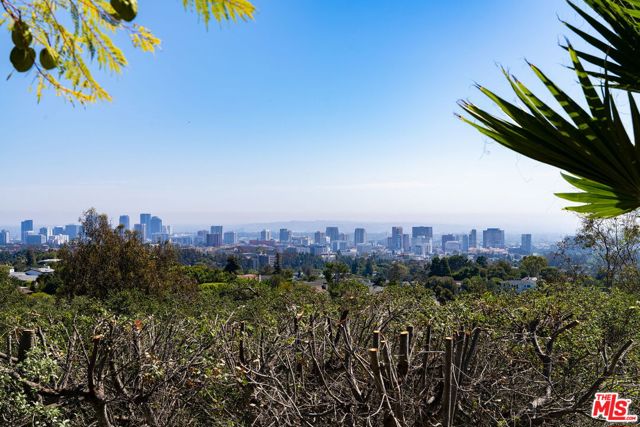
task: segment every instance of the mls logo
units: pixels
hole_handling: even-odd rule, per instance
[[[625,399],[619,398],[618,393],[596,393],[593,403],[591,416],[594,418],[602,418],[609,422],[638,422],[638,416],[629,414],[629,407],[631,403],[631,399]]]

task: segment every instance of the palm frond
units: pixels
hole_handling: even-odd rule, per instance
[[[625,129],[606,84],[603,98],[598,94],[580,60],[580,54],[569,44],[568,49],[588,106],[588,112],[564,92],[534,65],[530,67],[562,108],[562,112],[558,112],[544,102],[515,77],[504,71],[505,76],[523,107],[510,103],[486,88],[478,86],[479,90],[501,109],[507,118],[497,117],[467,101],[461,101],[460,106],[468,115],[458,117],[485,135],[503,145],[528,157],[559,168],[567,172],[563,177],[581,192],[556,194],[562,198],[582,205],[565,208],[594,217],[613,217],[640,207],[640,148],[634,142],[640,142],[640,114],[634,100],[633,95],[629,94],[631,117],[635,135],[632,140]]]
[[[640,92],[640,0],[583,0],[601,19],[594,17],[568,0],[568,4],[588,23],[598,36],[594,36],[568,22],[562,21],[571,31],[580,37],[599,52],[599,56],[580,50],[576,52],[579,58],[598,68],[594,70],[589,70],[589,74],[608,82],[612,88],[622,89],[636,92]]]

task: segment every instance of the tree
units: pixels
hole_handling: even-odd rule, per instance
[[[167,292],[189,289],[190,280],[181,273],[174,250],[169,244],[150,246],[143,244],[135,233],[127,232],[123,234],[119,229],[112,229],[106,215],[98,215],[94,208],[86,211],[81,219],[83,230],[83,236],[71,245],[64,248],[58,253],[61,260],[59,273],[64,285],[60,291],[67,296],[86,295],[99,298],[105,298],[115,292],[134,289],[149,295],[160,295]]]
[[[544,269],[548,265],[546,258],[538,256],[527,256],[522,259],[520,266],[526,272],[527,276],[532,277],[538,277],[542,269]]]
[[[274,274],[279,275],[282,273],[281,259],[281,255],[278,251],[275,256],[274,270]]]
[[[450,269],[448,261],[446,257],[440,258],[436,256],[432,259],[431,264],[430,271],[429,275],[431,276],[448,277],[452,275],[451,269]]]
[[[17,52],[27,52],[26,56],[37,56],[30,45],[40,49],[40,63],[35,63],[36,94],[39,101],[45,88],[50,90],[72,102],[78,102],[82,104],[112,99],[94,77],[91,68],[104,69],[119,74],[128,63],[124,53],[113,41],[112,36],[121,33],[128,35],[134,48],[153,53],[160,45],[160,40],[145,27],[131,22],[137,13],[137,0],[130,1],[136,6],[131,10],[123,11],[124,0],[113,0],[109,2],[101,0],[0,0],[8,19],[0,21],[0,26],[7,25],[14,31]],[[255,8],[248,0],[181,0],[185,9],[195,10],[207,26],[212,19],[220,21],[252,20]],[[33,66],[34,60],[30,59],[16,67],[22,71],[27,71]],[[43,60],[43,55],[47,56],[49,60]]]
[[[224,268],[225,272],[233,274],[237,274],[237,272],[241,270],[241,268],[235,256],[230,256],[227,258],[227,262]]]
[[[348,266],[341,262],[334,262],[336,263],[328,262],[325,266],[323,273],[326,280],[329,285],[337,285],[346,278],[350,270]]]
[[[640,271],[638,264],[640,260],[640,229],[637,212],[610,219],[596,219],[584,218],[575,240],[582,247],[592,250],[597,258],[599,273],[606,287],[610,287],[615,285],[637,290],[639,289]]]
[[[598,34],[594,36],[568,23],[567,27],[598,51],[599,55],[577,50],[568,42],[564,47],[569,53],[573,67],[590,111],[585,110],[534,65],[530,64],[532,70],[562,108],[564,114],[557,112],[538,97],[514,76],[503,73],[523,107],[507,101],[485,87],[478,86],[479,90],[501,109],[508,119],[496,116],[467,101],[459,102],[467,116],[457,116],[495,141],[523,155],[567,171],[561,175],[580,192],[556,194],[561,198],[582,204],[565,209],[602,218],[617,216],[640,208],[640,152],[637,148],[640,143],[640,113],[633,95],[640,90],[640,0],[585,0],[585,3],[610,27],[568,2]],[[611,87],[626,91],[634,135],[628,134],[611,92]],[[597,79],[602,87],[602,96],[598,94],[591,78]],[[583,60],[599,68],[594,71],[584,70]]]

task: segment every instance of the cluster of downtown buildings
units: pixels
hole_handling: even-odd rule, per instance
[[[410,233],[405,233],[402,226],[391,227],[391,236],[379,239],[369,239],[365,228],[355,228],[352,234],[347,234],[340,231],[339,227],[329,226],[323,231],[296,233],[282,227],[276,234],[267,229],[257,233],[242,233],[242,238],[237,231],[225,231],[222,225],[215,225],[206,230],[200,230],[194,233],[173,233],[172,226],[164,225],[162,219],[149,213],[142,213],[139,217],[139,222],[132,225],[129,215],[120,215],[117,227],[122,230],[134,231],[141,240],[148,243],[170,242],[177,246],[196,247],[208,252],[257,253],[293,252],[299,254],[308,254],[326,257],[339,253],[343,255],[363,255],[374,254],[382,256],[397,256],[423,258],[435,255],[468,254],[489,254],[498,255],[512,253],[527,255],[533,253],[532,238],[531,234],[521,234],[520,246],[506,247],[504,230],[497,228],[488,228],[479,233],[475,229],[463,234],[442,234],[436,239],[431,226],[413,226]],[[8,231],[0,229],[0,245],[17,244],[31,246],[47,246],[56,247],[65,244],[81,235],[82,227],[76,223],[63,226],[34,228],[34,220],[26,220],[21,222],[21,234],[19,242],[12,240]]]

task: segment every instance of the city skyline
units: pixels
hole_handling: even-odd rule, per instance
[[[411,1],[399,8],[383,2],[289,2],[259,6],[255,21],[232,26],[212,26],[208,33],[189,14],[175,14],[175,4],[159,4],[143,10],[141,18],[165,42],[162,50],[152,57],[125,49],[131,64],[123,76],[101,75],[115,102],[75,109],[48,93],[38,106],[24,88],[31,76],[16,75],[4,83],[0,107],[6,114],[5,140],[22,142],[4,146],[0,194],[0,212],[0,224],[10,224],[15,218],[40,217],[48,223],[58,223],[90,206],[115,215],[124,210],[161,212],[173,224],[205,224],[208,217],[222,223],[325,219],[410,222],[424,218],[441,223],[454,217],[456,224],[472,224],[477,217],[509,226],[513,218],[536,227],[568,232],[578,223],[574,216],[561,210],[563,203],[551,193],[567,189],[557,170],[523,158],[487,141],[453,117],[457,98],[477,97],[471,86],[476,80],[501,92],[509,90],[495,63],[503,64],[525,81],[534,80],[523,59],[524,53],[561,85],[574,79],[562,69],[567,60],[561,49],[548,49],[567,32],[557,18],[578,19],[564,2],[506,1],[467,4],[463,10],[453,4]],[[51,174],[25,174],[27,158],[46,155]],[[202,55],[186,54],[180,47],[187,44]],[[2,37],[0,47],[5,48],[12,42]],[[486,26],[502,30],[487,33]]]

